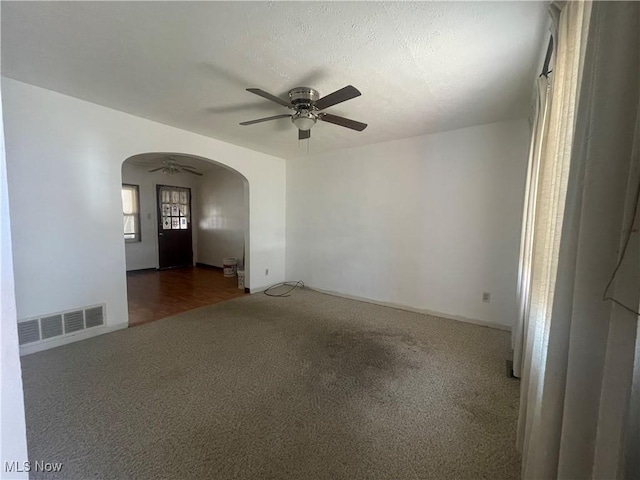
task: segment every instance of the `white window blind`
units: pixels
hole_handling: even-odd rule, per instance
[[[123,218],[124,234],[125,241],[133,242],[141,240],[140,233],[139,202],[138,185],[122,185]]]

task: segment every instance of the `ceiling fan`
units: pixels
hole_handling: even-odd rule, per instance
[[[185,172],[193,174],[198,176],[202,176],[203,174],[196,171],[194,167],[177,163],[174,157],[169,157],[163,161],[163,166],[149,170],[151,172],[161,171],[166,174],[177,174]]]
[[[243,122],[239,124],[244,126],[289,117],[299,131],[299,140],[310,138],[310,131],[318,119],[324,121],[355,130],[361,131],[366,128],[367,124],[339,116],[322,112],[322,110],[343,102],[360,96],[361,92],[353,86],[349,85],[330,94],[320,98],[318,91],[308,87],[298,87],[288,91],[289,101],[283,99],[256,88],[250,88],[246,90],[296,112],[292,114],[284,114]]]

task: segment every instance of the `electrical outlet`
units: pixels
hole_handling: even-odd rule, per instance
[[[482,302],[486,303],[490,303],[490,299],[491,295],[490,292],[483,292],[482,297]]]
[[[269,269],[265,269],[265,276],[268,276],[269,274]]]

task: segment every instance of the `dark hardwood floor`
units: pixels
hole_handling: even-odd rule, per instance
[[[203,267],[187,267],[177,269],[158,271],[152,270],[127,273],[127,281],[129,320],[129,325],[134,326],[146,323],[189,310],[238,297],[244,295],[244,290],[237,288],[237,277],[227,278],[223,276],[222,270]]]

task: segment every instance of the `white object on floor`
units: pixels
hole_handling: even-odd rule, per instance
[[[237,267],[237,259],[232,257],[228,257],[223,259],[223,266],[224,276],[227,277],[232,277],[236,275]]]
[[[244,269],[239,269],[237,270],[238,282],[238,287],[239,289],[243,289],[245,288],[244,281]]]

